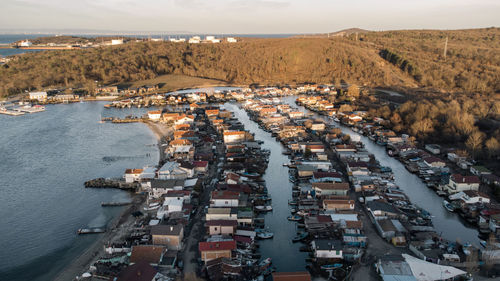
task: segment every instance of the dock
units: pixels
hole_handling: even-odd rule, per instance
[[[5,110],[0,110],[0,114],[3,114],[13,116],[18,116],[26,114],[23,112],[11,110],[3,109]]]
[[[92,228],[82,228],[78,229],[77,234],[81,235],[86,234],[93,234],[102,233],[106,232],[106,229],[102,227],[94,227]]]
[[[123,206],[131,204],[133,202],[127,201],[125,202],[101,202],[101,206],[104,207],[108,207]]]

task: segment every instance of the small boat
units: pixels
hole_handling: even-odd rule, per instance
[[[287,203],[290,205],[296,205],[299,203],[297,201],[293,200],[292,200]]]
[[[342,266],[342,264],[341,264],[335,263],[337,264],[333,264],[323,265],[322,264],[321,269],[325,270],[329,270],[337,268],[341,268]]]
[[[260,268],[267,267],[272,263],[272,259],[270,258],[266,258],[268,259],[265,259],[258,263],[258,265]]]
[[[296,235],[292,240],[292,242],[299,242],[307,238],[309,234],[306,232],[302,232],[298,234],[297,233],[297,237]]]
[[[273,238],[274,234],[274,233],[266,231],[258,233],[257,232],[256,236],[261,239],[268,239]]]
[[[255,206],[255,209],[259,211],[265,212],[272,211],[273,207],[272,209],[272,206],[268,205],[269,206]]]
[[[453,212],[456,210],[453,207],[448,201],[444,200],[443,201],[443,205],[448,211]]]
[[[303,218],[301,216],[297,215],[291,215],[293,216],[289,216],[286,218],[290,221],[299,221]]]

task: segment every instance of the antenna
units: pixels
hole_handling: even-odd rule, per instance
[[[445,60],[446,60],[447,48],[448,41],[448,37],[446,37],[444,49],[443,55]]]

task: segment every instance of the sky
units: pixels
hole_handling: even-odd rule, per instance
[[[455,29],[500,26],[500,0],[274,0],[0,0],[0,31],[11,30],[39,31],[56,30],[92,30],[134,32],[182,32],[224,34],[326,33],[354,27],[372,30],[419,29]]]

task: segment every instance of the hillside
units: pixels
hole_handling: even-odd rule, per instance
[[[244,84],[256,83],[267,84],[290,84],[306,82],[327,83],[339,83],[343,81],[374,87],[397,87],[401,88],[428,87],[448,91],[465,92],[472,91],[488,94],[500,91],[500,28],[451,31],[403,31],[369,32],[358,34],[357,41],[354,34],[341,37],[265,39],[246,40],[235,44],[196,44],[161,42],[132,42],[123,45],[91,49],[53,51],[25,54],[0,68],[0,94],[15,94],[28,90],[57,86],[85,87],[89,88],[97,82],[104,84],[120,83],[151,79],[164,74],[177,74],[219,80],[229,83]],[[448,36],[448,51],[446,59],[442,56],[445,36]]]

